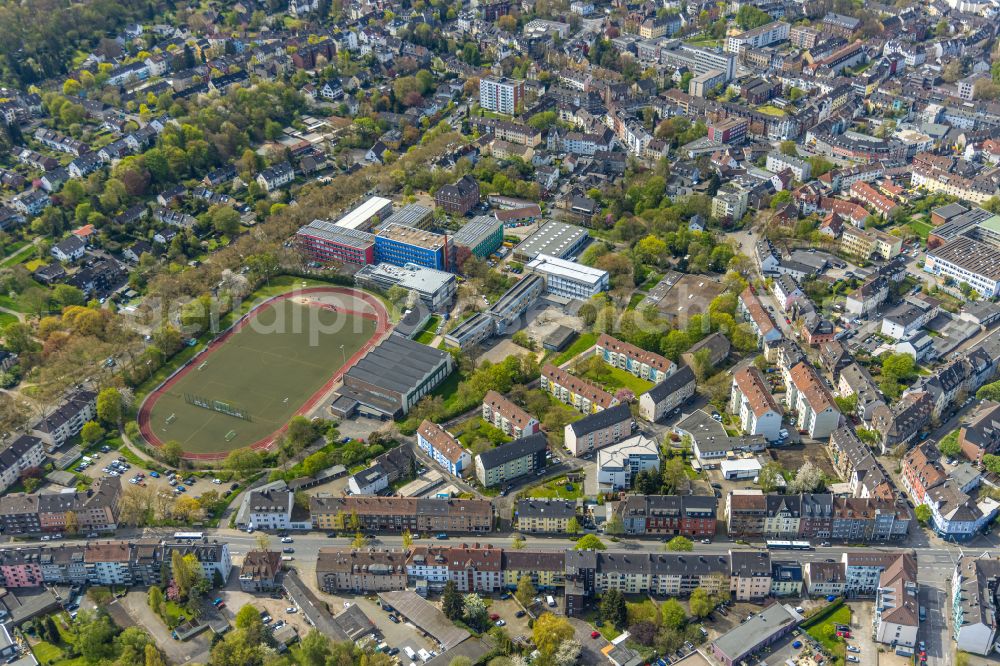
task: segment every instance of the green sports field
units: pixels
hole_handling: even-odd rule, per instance
[[[187,452],[197,455],[218,454],[257,443],[283,427],[294,414],[328,383],[342,366],[372,338],[377,328],[375,320],[346,312],[341,306],[335,311],[290,300],[282,300],[255,310],[253,319],[211,350],[196,357],[180,376],[149,398],[153,401],[146,425],[150,433],[162,442],[178,440]],[[248,420],[218,410],[248,414]],[[192,403],[205,403],[213,408],[207,408]]]

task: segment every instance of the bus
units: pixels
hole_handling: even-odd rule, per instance
[[[770,550],[812,550],[813,548],[809,541],[805,541],[766,540],[766,548]]]
[[[173,536],[174,540],[180,541],[185,540],[201,540],[204,536],[204,532],[176,532]]]

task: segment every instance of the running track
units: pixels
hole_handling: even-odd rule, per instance
[[[380,299],[356,289],[332,287],[313,287],[298,290],[275,296],[256,306],[225,331],[208,344],[206,348],[178,369],[147,396],[140,408],[137,419],[140,431],[146,441],[157,448],[165,444],[155,433],[150,424],[151,412],[161,394],[168,390],[190,371],[226,342],[233,335],[238,332],[265,308],[279,301],[314,294],[333,294],[344,295],[362,300],[374,309],[375,313],[346,310],[346,312],[377,321],[376,329],[371,338],[349,358],[345,364],[296,411],[294,415],[303,415],[315,407],[322,399],[341,379],[344,373],[373,348],[391,328],[388,314]],[[287,428],[287,424],[272,434],[249,445],[251,449],[264,450],[270,447]],[[215,461],[224,459],[229,452],[200,453],[185,452],[183,458],[191,460]],[[310,305],[318,305],[327,309],[336,309],[332,306],[309,300]]]

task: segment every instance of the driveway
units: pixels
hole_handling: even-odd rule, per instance
[[[187,641],[175,640],[162,620],[149,608],[146,591],[130,591],[119,602],[137,625],[143,628],[151,635],[170,663],[179,664],[190,662],[207,663],[212,633],[208,628],[197,636]]]

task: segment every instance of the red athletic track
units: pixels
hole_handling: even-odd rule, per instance
[[[388,313],[379,299],[359,290],[334,287],[312,287],[291,292],[273,297],[256,306],[232,326],[209,343],[205,350],[196,355],[154,389],[141,405],[137,419],[141,433],[147,442],[158,447],[164,444],[154,432],[150,424],[150,415],[159,396],[187,374],[197,362],[201,362],[260,313],[262,309],[279,301],[311,294],[340,294],[358,298],[374,308],[374,313],[346,310],[351,313],[377,322],[376,329],[371,338],[356,352],[346,362],[325,385],[318,389],[294,414],[301,415],[312,409],[329,390],[340,380],[344,373],[380,341],[391,328]],[[270,435],[248,446],[252,449],[261,450],[269,448],[286,429],[287,424]],[[214,461],[228,456],[228,452],[204,453],[184,452],[183,459]],[[311,305],[319,305],[316,301],[311,301]],[[320,305],[328,309],[334,306]]]

